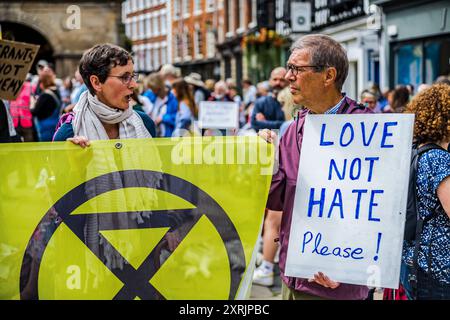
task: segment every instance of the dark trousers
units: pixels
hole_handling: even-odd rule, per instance
[[[440,282],[433,278],[428,274],[419,268],[418,273],[418,277],[417,300],[450,300],[450,284],[445,284]]]

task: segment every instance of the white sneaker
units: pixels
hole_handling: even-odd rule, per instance
[[[256,284],[263,286],[273,286],[274,282],[274,273],[269,271],[265,268],[261,267],[259,267],[255,269],[253,276],[253,283]]]

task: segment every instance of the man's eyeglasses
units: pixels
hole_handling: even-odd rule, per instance
[[[286,69],[291,72],[294,76],[296,76],[300,73],[306,72],[307,68],[312,68],[316,71],[320,71],[324,69],[327,66],[321,65],[316,65],[318,66],[311,65],[301,66],[297,66],[293,64],[289,64],[289,62],[286,66]]]
[[[132,79],[134,79],[137,83],[139,76],[139,74],[135,73],[131,74],[127,73],[121,76],[110,75],[107,77],[115,77],[120,79],[124,85],[129,85]]]

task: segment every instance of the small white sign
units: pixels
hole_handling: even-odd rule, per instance
[[[411,150],[414,114],[368,114],[366,115],[309,115],[305,121],[304,132],[287,256],[285,275],[311,279],[319,271],[337,282],[388,288],[398,288],[409,176]]]
[[[307,32],[311,31],[311,2],[291,2],[291,23],[293,32]]]
[[[234,102],[214,102],[204,101],[200,102],[199,111],[199,119],[198,124],[201,129],[239,129],[239,107],[238,103]]]

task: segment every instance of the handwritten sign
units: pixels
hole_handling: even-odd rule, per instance
[[[199,128],[210,129],[239,129],[239,107],[238,103],[234,102],[204,102],[200,102],[199,111]]]
[[[414,115],[402,114],[366,115],[309,115],[306,120],[299,168],[285,272],[289,276],[308,278],[321,271],[331,279],[338,282],[388,288],[397,288],[399,283],[401,256],[407,195]]]
[[[0,40],[0,98],[8,100],[15,100],[20,91],[21,88],[39,49],[39,46],[26,43],[16,42],[4,40]]]

